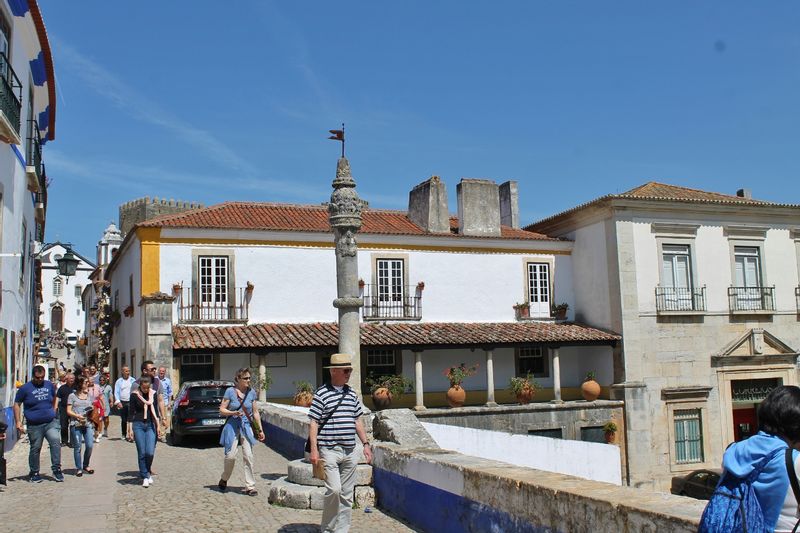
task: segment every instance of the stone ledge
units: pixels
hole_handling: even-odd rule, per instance
[[[268,498],[269,503],[291,508],[301,509],[323,510],[326,488],[300,485],[288,481],[286,477],[282,477],[272,482]],[[362,486],[355,486],[354,503],[361,508],[375,505],[375,494],[372,487]]]
[[[313,477],[313,472],[312,465],[304,459],[300,459],[289,462],[287,481],[300,485],[320,487],[325,486],[323,481]],[[359,464],[356,469],[356,478],[355,482],[356,486],[369,486],[372,482],[372,466],[365,464]]]

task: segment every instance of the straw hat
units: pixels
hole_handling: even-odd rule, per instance
[[[352,355],[340,353],[336,353],[331,355],[330,365],[323,367],[328,369],[335,368],[352,368]]]

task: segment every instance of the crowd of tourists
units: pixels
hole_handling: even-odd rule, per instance
[[[94,365],[59,372],[57,384],[45,379],[47,369],[40,365],[34,366],[31,380],[18,389],[14,402],[15,425],[19,435],[29,434],[29,482],[38,483],[43,481],[40,471],[40,455],[44,440],[48,442],[53,478],[58,482],[64,482],[61,460],[61,447],[72,447],[76,478],[96,473],[90,462],[94,446],[108,437],[109,415],[113,412],[120,416],[122,438],[135,443],[139,477],[144,488],[153,484],[153,462],[158,440],[163,439],[168,426],[168,408],[173,394],[171,382],[163,366],[157,370],[153,361],[144,361],[139,379],[132,377],[128,366],[121,368],[121,374],[112,387],[107,369],[98,370]],[[361,419],[362,404],[355,391],[347,385],[352,371],[352,357],[344,354],[333,354],[330,367],[331,382],[316,390],[309,414],[310,424],[307,454],[317,477],[325,481],[326,491],[321,531],[347,531],[350,526],[356,467],[360,459],[356,438],[364,445],[363,451],[368,463],[373,457]],[[225,492],[235,465],[238,449],[242,449],[245,483],[244,494],[257,496],[253,448],[256,442],[266,440],[261,424],[256,392],[251,387],[251,374],[249,368],[240,368],[234,376],[234,385],[225,391],[219,411],[226,420],[221,432],[220,444],[224,447],[223,471],[218,484],[219,491]]]

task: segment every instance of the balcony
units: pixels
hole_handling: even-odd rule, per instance
[[[43,225],[46,217],[47,203],[47,185],[46,170],[44,164],[40,164],[41,173],[38,177],[38,192],[35,193],[34,197],[35,217],[36,221]]]
[[[175,293],[177,297],[178,315],[178,323],[245,323],[248,319],[249,294],[253,291],[247,287],[236,287],[230,295],[205,293],[201,295],[197,288],[176,286]]]
[[[756,286],[754,287],[729,287],[728,291],[730,312],[736,314],[771,314],[775,312],[774,297],[775,286],[771,287]]]
[[[666,315],[673,314],[702,314],[707,310],[706,305],[706,290],[705,286],[700,288],[692,287],[666,287],[659,286],[655,287],[656,305],[657,313]]]
[[[29,135],[27,141],[26,166],[26,173],[28,181],[28,188],[31,192],[38,193],[40,190],[41,178],[43,174],[42,161],[41,138],[37,122],[34,120],[28,120],[28,126]]]
[[[20,118],[22,95],[22,85],[10,64],[9,60],[5,54],[0,52],[0,112],[0,139],[10,144],[22,144],[19,133],[20,127]]]
[[[401,294],[394,294],[387,292],[389,287],[379,287],[375,285],[364,285],[362,296],[363,300],[362,315],[365,320],[420,320],[422,315],[422,300],[421,291],[418,286],[404,286]]]

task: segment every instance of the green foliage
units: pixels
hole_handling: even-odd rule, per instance
[[[365,384],[370,388],[370,392],[373,393],[380,388],[386,388],[393,397],[397,397],[407,392],[411,392],[413,389],[413,382],[408,378],[401,375],[386,375],[378,377],[374,377],[370,375],[365,380]]]
[[[595,371],[589,371],[586,376],[585,381],[594,381],[596,376],[596,375]]]
[[[292,383],[296,388],[296,393],[306,392],[313,393],[314,389],[310,382],[306,381],[296,381]]]
[[[604,432],[609,433],[614,433],[618,430],[617,425],[612,421],[608,421],[603,427]]]
[[[270,387],[273,381],[270,370],[267,368],[265,373],[265,377],[263,381],[260,376],[258,368],[250,368],[251,378],[251,388],[258,393],[262,390],[267,391]]]
[[[529,372],[526,376],[522,377],[514,377],[510,378],[509,383],[509,388],[513,394],[518,395],[520,394],[527,388],[533,389],[535,391],[539,386],[537,382],[533,379],[533,375]]]
[[[479,366],[477,363],[467,368],[463,362],[458,366],[446,368],[443,373],[448,379],[451,386],[460,385],[465,378],[475,375]]]

